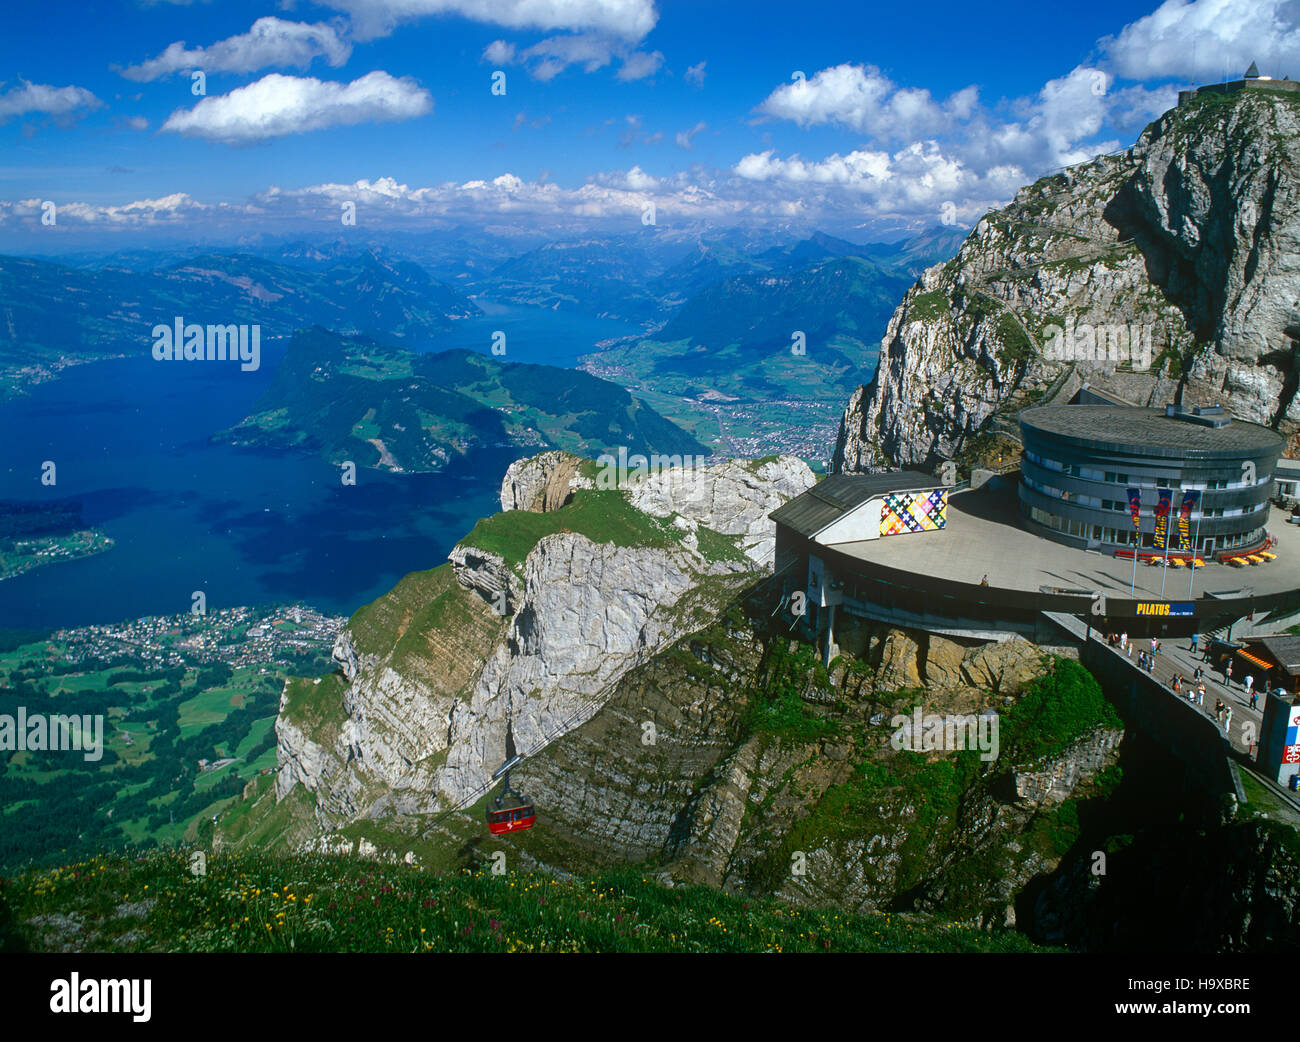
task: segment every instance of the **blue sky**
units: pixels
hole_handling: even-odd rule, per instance
[[[360,224],[376,229],[448,222],[526,224],[560,231],[638,224],[649,201],[663,223],[752,221],[832,227],[863,239],[944,221],[967,224],[1043,172],[1131,143],[1141,127],[1171,104],[1177,87],[1238,74],[1254,58],[1265,73],[1300,75],[1298,0],[1172,0],[1162,5],[1100,1],[1084,5],[931,3],[923,5],[649,0],[336,0],[288,3],[51,0],[7,11],[0,58],[0,248],[19,248],[46,231],[68,246],[112,234],[133,245],[198,228],[206,235],[337,228],[340,208],[354,202]],[[57,205],[56,229],[40,225],[44,202]],[[206,95],[191,93],[195,69],[204,71]],[[505,74],[505,95],[490,91],[494,72]]]

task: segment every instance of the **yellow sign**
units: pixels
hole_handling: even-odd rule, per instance
[[[1150,603],[1145,602],[1137,604],[1136,614],[1140,616],[1144,615],[1151,616],[1160,615],[1162,616],[1170,614],[1170,605],[1167,603]]]

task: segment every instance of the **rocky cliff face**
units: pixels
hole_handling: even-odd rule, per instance
[[[767,515],[785,502],[812,487],[817,480],[808,465],[796,456],[781,455],[772,459],[757,461],[729,460],[717,465],[695,468],[670,468],[649,476],[629,489],[630,502],[639,509],[655,516],[666,516],[673,513],[724,534],[741,537],[742,550],[757,563],[770,566],[774,555],[775,525]]]
[[[287,685],[277,726],[280,765],[270,814],[294,814],[291,842],[319,849],[365,849],[385,856],[445,859],[483,826],[441,812],[482,795],[509,748],[526,755],[513,780],[542,811],[544,826],[516,840],[514,855],[536,866],[580,872],[604,865],[652,861],[663,879],[856,908],[888,907],[926,871],[942,872],[960,823],[953,803],[940,823],[928,819],[927,799],[909,780],[914,769],[949,771],[947,754],[897,753],[890,748],[891,715],[923,700],[927,712],[972,714],[1006,706],[1044,668],[1042,652],[1020,640],[984,646],[846,622],[841,636],[847,654],[827,673],[810,647],[773,628],[772,596],[751,558],[702,554],[706,524],[752,549],[761,545],[766,512],[814,479],[798,461],[780,459],[758,464],[723,464],[691,477],[663,474],[615,494],[641,510],[654,540],[626,545],[565,529],[560,520],[585,516],[576,503],[520,560],[466,542],[453,551],[449,565],[405,578],[393,592],[355,615],[334,649],[336,675]],[[998,843],[1023,832],[1040,802],[1067,799],[1109,763],[1116,736],[1099,752],[1058,754],[1026,766],[1044,789],[980,795],[979,848],[1001,865]],[[544,507],[547,489],[567,485],[565,458],[515,468],[505,487],[518,503]],[[961,904],[960,915],[1002,921],[1013,886],[1050,863],[1030,857],[994,889]],[[877,807],[862,828],[826,816],[849,792]],[[862,790],[864,770],[891,773],[900,756],[904,770],[896,782]],[[808,871],[791,875],[788,863],[796,854]]]
[[[1300,399],[1296,397],[1300,316],[1300,103],[1287,95],[1245,92],[1229,97],[1206,96],[1153,122],[1131,149],[1049,176],[1020,191],[1012,204],[981,219],[953,261],[927,269],[896,310],[884,336],[876,378],[853,393],[842,419],[832,469],[846,473],[957,458],[1027,404],[1066,397],[1082,380],[1139,404],[1222,404],[1244,419],[1275,427],[1292,438],[1292,453],[1300,448]]]
[[[1080,796],[1116,758],[1121,732],[1102,728],[1087,731],[1060,751],[1022,764],[1029,775],[1043,780],[1042,793],[997,782],[1017,755],[1009,751],[984,780],[957,781],[951,753],[896,752],[891,748],[892,717],[923,703],[926,713],[965,714],[1007,709],[1018,697],[974,688],[958,670],[940,669],[925,688],[894,691],[896,676],[926,677],[927,653],[946,654],[901,631],[881,629],[865,642],[868,659],[839,662],[829,673],[818,668],[808,648],[772,632],[762,635],[733,612],[623,675],[599,713],[520,767],[517,781],[545,813],[545,825],[511,846],[527,864],[583,873],[594,866],[651,862],[664,883],[702,883],[736,893],[777,894],[791,902],[862,910],[920,906],[940,908],[960,919],[1000,925],[1011,918],[1015,894],[1028,880],[1055,867],[1059,853],[1041,849],[1036,837],[1042,810]],[[1000,677],[1004,692],[1016,692],[1045,670],[1043,654],[1015,641],[963,649],[952,661],[980,662]],[[781,718],[768,716],[776,691],[785,691]],[[817,726],[789,722],[801,713],[817,715]],[[973,883],[962,866],[979,863]]]
[[[500,497],[502,511],[519,510],[534,512],[546,512],[561,508],[578,488],[595,488],[594,480],[582,470],[583,460],[566,452],[555,450],[516,461],[510,465],[503,480]]]
[[[697,526],[713,522],[721,534],[744,537],[752,547],[766,540],[766,513],[814,480],[806,466],[792,458],[759,465],[737,464],[711,468],[698,493],[668,470],[642,495],[609,491],[647,509],[642,541],[612,540],[562,528],[538,539],[520,562],[464,541],[449,554],[450,565],[406,578],[393,592],[355,615],[332,652],[340,674],[310,689],[286,688],[277,729],[280,756],[276,792],[281,801],[300,785],[314,797],[316,820],[326,829],[377,816],[425,814],[481,795],[510,747],[528,756],[597,713],[615,681],[669,643],[715,616],[723,603],[756,577],[754,562],[737,553],[712,558],[701,552]],[[502,486],[502,503],[529,512],[560,512],[576,488],[590,487],[575,456],[554,452],[512,465]],[[591,523],[590,510],[571,523]]]

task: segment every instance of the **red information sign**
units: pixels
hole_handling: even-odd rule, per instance
[[[1285,746],[1282,758],[1282,762],[1288,764],[1293,764],[1300,763],[1300,745]]]

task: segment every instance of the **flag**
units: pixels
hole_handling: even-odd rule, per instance
[[[1190,515],[1200,496],[1199,490],[1186,490],[1184,494],[1179,514],[1180,540],[1180,549],[1191,549],[1190,524]]]
[[[1155,522],[1155,547],[1162,549],[1166,548],[1170,513],[1172,502],[1172,490],[1168,488],[1159,488],[1158,493],[1158,501],[1154,510]]]
[[[1135,532],[1139,529],[1141,504],[1141,491],[1137,488],[1127,488],[1127,495]]]

